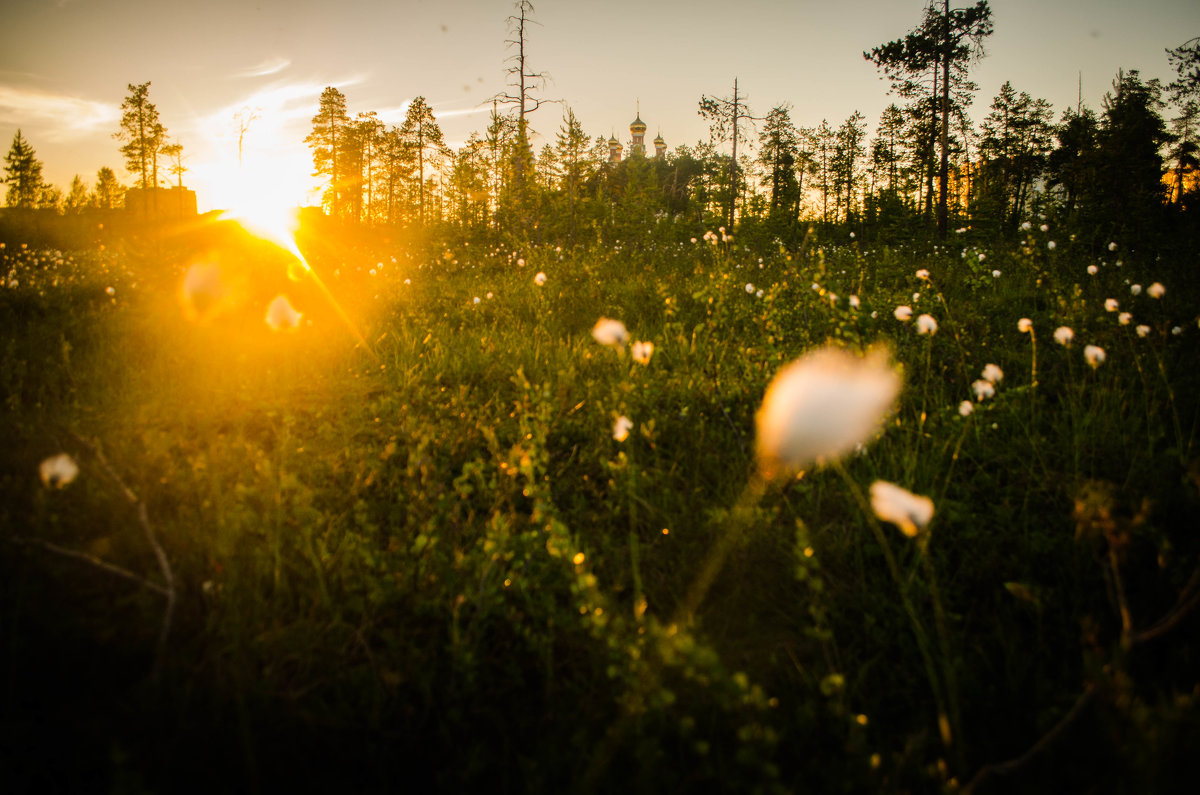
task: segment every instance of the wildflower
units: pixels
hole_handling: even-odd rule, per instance
[[[110,296],[115,296],[115,288],[111,286],[107,286],[105,290],[106,294]]]
[[[925,280],[929,279],[930,274],[927,269],[922,268],[916,271],[915,275],[917,279]]]
[[[756,297],[760,299],[763,297],[764,293],[763,289],[758,289],[755,294]]]
[[[992,273],[993,278],[999,278],[1001,275],[1001,271],[999,270],[993,270]]]
[[[1128,312],[1121,312],[1118,317],[1120,325],[1129,325],[1132,319],[1132,314]]]
[[[534,281],[535,285],[539,286],[543,286],[547,280],[547,275],[543,272],[539,272],[534,276]]]
[[[748,294],[752,294],[755,292],[755,288],[752,283],[748,283],[745,285],[745,289]]]
[[[623,346],[628,339],[628,333],[624,324],[618,320],[601,317],[592,329],[592,334],[595,340],[601,344],[612,346]]]
[[[1131,294],[1136,296],[1141,294],[1143,287],[1139,284],[1134,284],[1130,286],[1130,290]]]
[[[936,333],[938,328],[937,322],[930,314],[923,314],[917,317],[916,327],[919,334],[927,334],[932,335]]]
[[[1032,226],[1031,222],[1025,221],[1021,224],[1021,228],[1024,232],[1030,230]]]
[[[1107,312],[1115,312],[1119,307],[1119,303],[1116,299],[1112,298],[1108,298],[1105,302],[1105,308]]]
[[[481,302],[481,299],[477,296],[476,295],[473,299],[473,303],[477,305]]]
[[[1157,299],[1161,298],[1165,293],[1165,288],[1161,283],[1155,282],[1146,289],[1147,294],[1151,297]]]
[[[912,295],[912,299],[913,303],[915,303],[919,302],[920,298],[920,293],[915,291]]]
[[[958,411],[961,417],[966,417],[972,414],[974,409],[974,406],[972,402],[968,400],[964,400],[959,404]]]
[[[971,386],[977,400],[981,401],[995,396],[995,388],[993,383],[986,380],[980,379],[973,382]]]
[[[1018,322],[1017,326],[1020,333],[1031,333],[1033,329],[1031,318],[1021,318]]]
[[[1136,332],[1140,338],[1145,338],[1151,332],[1151,328],[1147,325],[1138,325],[1136,328]]]
[[[631,349],[632,358],[637,362],[644,365],[648,365],[653,354],[654,348],[654,344],[649,341],[639,341],[633,343]]]
[[[1180,336],[1183,332],[1183,327],[1176,325],[1171,330],[1172,335],[1176,336]]]
[[[618,442],[623,442],[628,438],[630,430],[633,428],[634,424],[628,417],[621,415],[615,421],[612,434],[614,439]]]
[[[1064,326],[1060,326],[1055,330],[1054,335],[1055,341],[1064,346],[1069,346],[1074,337],[1074,333],[1071,328]]]
[[[1042,232],[1048,232],[1049,230],[1049,225],[1047,224],[1043,224],[1039,227]]]
[[[525,259],[523,258],[518,258],[517,263],[518,267],[523,267],[526,263]]]
[[[302,314],[295,309],[284,295],[280,294],[269,305],[265,317],[265,321],[272,330],[278,331],[295,329],[299,324]]]
[[[997,365],[990,363],[985,366],[981,373],[982,378],[993,384],[998,384],[1004,377],[1002,369]]]
[[[878,519],[895,524],[900,531],[909,537],[914,537],[927,526],[934,514],[934,503],[927,497],[916,495],[887,481],[877,480],[870,486],[870,499],[872,509]]]
[[[827,347],[809,353],[785,366],[771,381],[756,417],[756,453],[761,471],[766,477],[802,470],[814,463],[821,464],[847,454],[877,430],[900,390],[900,378],[891,366],[885,352],[876,349],[864,358],[839,348]]]
[[[1098,272],[1098,267],[1094,264],[1092,264],[1087,267],[1087,273],[1090,275],[1096,275]]]
[[[45,486],[49,488],[63,488],[74,480],[79,472],[79,468],[68,453],[60,453],[42,461],[39,467],[40,478]]]
[[[894,313],[896,319],[906,323],[912,316],[912,309],[908,306],[902,305],[895,308]]]
[[[1095,345],[1086,345],[1083,352],[1086,363],[1094,369],[1098,368],[1106,360],[1106,354],[1103,348]]]
[[[1117,248],[1117,243],[1115,242],[1110,242],[1108,245],[1108,250],[1111,251],[1115,251]]]
[[[1056,250],[1056,242],[1052,240],[1047,243],[1047,248],[1050,250]],[[1043,231],[1045,231],[1045,226],[1043,226]]]
[[[850,307],[857,310],[860,306],[860,298],[856,295],[851,295],[848,300]]]

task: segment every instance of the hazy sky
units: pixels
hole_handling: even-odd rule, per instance
[[[77,172],[90,184],[100,166],[109,165],[129,184],[113,134],[128,84],[152,81],[151,96],[170,135],[183,143],[191,170],[184,182],[198,191],[202,211],[219,201],[212,179],[237,158],[233,114],[244,105],[261,109],[246,138],[246,160],[294,173],[290,191],[302,202],[312,163],[304,143],[322,88],[334,84],[347,95],[350,114],[375,109],[385,121],[399,124],[408,100],[420,94],[431,104],[450,144],[457,145],[485,125],[489,98],[504,88],[506,17],[514,10],[511,0],[193,0],[5,0],[0,31],[0,144],[6,149],[19,127],[45,165],[44,176],[64,189]],[[838,124],[857,108],[872,126],[889,100],[888,87],[861,52],[903,35],[919,22],[926,0],[641,0],[540,0],[526,38],[530,66],[551,76],[540,95],[569,102],[588,134],[627,138],[638,100],[651,137],[660,131],[671,147],[707,138],[707,124],[696,113],[701,94],[728,95],[735,75],[757,115],[788,101],[798,125]],[[1173,78],[1163,51],[1200,34],[1200,3],[1195,0],[991,0],[995,30],[972,74],[980,86],[971,115],[980,120],[1003,82],[1052,102],[1056,116],[1075,101],[1080,71],[1084,104],[1097,109],[1118,68],[1139,69],[1145,77]],[[551,138],[561,122],[561,106],[545,105],[530,119],[535,130]]]

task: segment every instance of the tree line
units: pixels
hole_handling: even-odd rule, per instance
[[[801,127],[786,102],[757,117],[736,79],[730,96],[702,96],[697,112],[711,122],[709,139],[653,158],[638,152],[614,162],[604,136],[588,136],[569,105],[562,104],[562,124],[535,153],[526,116],[547,100],[537,96],[545,74],[531,70],[527,31],[534,7],[522,0],[510,19],[508,89],[494,98],[486,127],[457,148],[448,147],[431,106],[419,95],[411,101],[401,125],[386,125],[374,110],[350,114],[347,97],[333,86],[322,91],[308,138],[324,211],[341,222],[501,232],[532,239],[574,241],[582,236],[634,240],[664,233],[687,235],[719,226],[793,246],[815,225],[826,233],[848,228],[870,237],[946,236],[952,225],[998,235],[1013,235],[1030,214],[1051,214],[1102,237],[1123,229],[1148,236],[1196,215],[1200,92],[1200,37],[1165,52],[1177,79],[1166,85],[1132,71],[1118,73],[1098,112],[1079,104],[1056,117],[1050,104],[1006,82],[978,122],[969,113],[977,88],[969,74],[993,28],[987,0],[961,9],[933,0],[913,31],[863,53],[889,79],[895,100],[885,108],[869,136],[866,118],[857,110],[844,120]],[[126,168],[141,188],[160,185],[165,173],[183,179],[182,146],[168,137],[144,84],[130,84],[118,133]],[[40,163],[19,130],[5,163],[9,206],[54,207],[70,212],[87,206],[116,207],[121,189],[110,168],[101,169],[90,192],[77,175],[66,195],[40,181]]]

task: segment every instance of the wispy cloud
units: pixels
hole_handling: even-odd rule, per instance
[[[0,85],[0,124],[46,127],[45,137],[54,142],[69,141],[93,133],[99,128],[114,127],[120,116],[119,106],[86,99],[13,86]]]
[[[264,61],[259,64],[237,73],[233,76],[243,78],[267,76],[276,74],[282,71],[291,65],[291,60],[281,57],[275,57]]]

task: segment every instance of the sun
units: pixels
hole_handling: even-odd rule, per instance
[[[296,245],[294,236],[298,225],[299,206],[305,196],[306,186],[295,182],[293,165],[275,159],[259,158],[251,162],[216,164],[207,173],[214,195],[214,205],[222,210],[220,217],[236,221],[253,234],[270,241],[293,254],[307,270],[308,266]]]

